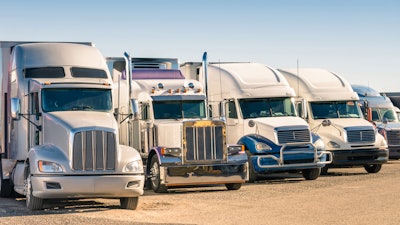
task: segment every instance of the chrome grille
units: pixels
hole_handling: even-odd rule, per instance
[[[187,162],[210,161],[218,161],[224,159],[224,150],[225,146],[224,141],[224,126],[220,124],[215,124],[204,126],[192,126],[187,123],[184,127],[185,136],[186,138],[186,156],[185,158]]]
[[[347,133],[348,142],[375,142],[375,134],[374,130],[348,130]]]
[[[282,130],[277,132],[278,140],[279,143],[282,144],[297,142],[310,142],[310,131],[307,129],[303,129],[299,130]]]
[[[400,145],[400,130],[395,130],[391,131],[387,131],[387,137],[388,145]]]
[[[74,135],[73,152],[73,169],[79,171],[96,171],[115,170],[116,152],[116,143],[115,134],[111,132],[102,131],[96,130],[90,131],[78,132]]]

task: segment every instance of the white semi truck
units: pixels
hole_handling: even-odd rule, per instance
[[[0,111],[0,188],[0,194],[4,197],[17,194],[26,196],[26,206],[32,210],[42,209],[44,199],[97,198],[119,198],[122,208],[133,209],[137,207],[139,196],[143,194],[144,176],[140,154],[133,148],[118,144],[118,125],[113,115],[112,106],[112,81],[102,54],[90,43],[10,42],[1,41],[0,46],[0,76],[1,82]]]
[[[223,121],[208,119],[207,100],[203,87],[198,81],[185,79],[181,73],[178,60],[174,58],[130,58],[127,53],[124,57],[107,57],[107,62],[117,87],[115,94],[119,100],[115,102],[115,106],[120,126],[121,141],[128,145],[136,148],[141,152],[145,168],[148,187],[152,188],[156,192],[166,192],[168,188],[217,184],[224,184],[228,190],[238,190],[247,178],[247,157],[241,145],[227,145],[226,140],[226,127]]]
[[[209,99],[209,106],[214,117],[223,117],[226,121],[228,142],[245,145],[249,163],[249,181],[253,182],[269,173],[290,172],[302,172],[303,177],[308,180],[318,179],[322,167],[331,162],[325,158],[331,153],[324,151],[324,145],[321,139],[316,135],[312,134],[309,125],[302,119],[297,116],[294,105],[294,90],[290,87],[285,79],[277,70],[258,63],[211,63],[187,62],[180,66],[186,77],[204,82],[207,87]]]
[[[305,120],[309,123],[314,133],[320,135],[325,144],[326,150],[333,154],[333,161],[323,169],[323,173],[327,173],[328,167],[342,167],[363,166],[368,173],[376,173],[380,171],[382,164],[388,162],[388,147],[386,141],[377,131],[373,125],[364,118],[358,103],[359,98],[350,85],[344,78],[327,70],[315,68],[298,68],[296,69],[284,69],[279,70],[286,78],[295,91],[298,97],[299,107]]]
[[[361,108],[368,121],[369,121],[375,124],[379,132],[386,140],[388,145],[389,153],[389,159],[400,159],[400,123],[394,106],[390,99],[386,96],[382,95],[377,91],[369,86],[363,85],[359,85],[353,84],[352,86],[353,90],[357,93],[360,99]]]

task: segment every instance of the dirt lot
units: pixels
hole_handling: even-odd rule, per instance
[[[400,161],[389,161],[378,174],[367,174],[363,168],[339,169],[331,169],[328,175],[319,177],[316,181],[305,181],[300,175],[293,175],[285,179],[276,176],[267,180],[253,184],[247,184],[237,191],[227,191],[223,186],[187,189],[175,189],[166,194],[156,194],[149,190],[141,197],[138,209],[134,211],[124,210],[118,208],[119,201],[107,199],[95,199],[75,201],[57,201],[47,202],[43,211],[30,212],[25,207],[25,198],[18,199],[0,198],[0,224],[116,224],[120,225],[129,224],[268,224],[400,224]]]

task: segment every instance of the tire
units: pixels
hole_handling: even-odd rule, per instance
[[[321,175],[327,175],[328,173],[328,168],[325,164],[325,166],[321,168],[320,176]]]
[[[369,165],[364,165],[365,170],[369,173],[377,173],[381,170],[382,164],[371,164]]]
[[[124,198],[120,198],[120,205],[122,209],[136,210],[135,209],[137,208],[139,200],[139,197],[122,197]]]
[[[305,179],[308,180],[316,180],[319,176],[321,172],[321,168],[315,168],[311,169],[306,169],[302,170],[302,174]]]
[[[26,199],[26,207],[30,210],[34,211],[35,210],[41,210],[43,207],[43,199],[33,196],[33,189],[31,180],[31,176],[29,173],[28,176],[26,180],[25,181]]]
[[[2,162],[2,158],[0,154],[0,197],[11,197],[14,192],[12,183],[10,179],[3,179],[3,173]]]
[[[225,184],[226,188],[229,190],[239,190],[241,188],[242,184],[243,183],[228,183],[230,184]]]
[[[165,193],[167,192],[167,188],[165,185],[161,184],[160,173],[160,167],[158,159],[156,155],[154,155],[151,159],[150,167],[149,171],[150,179],[150,183],[152,188],[154,192],[159,193]]]
[[[13,190],[13,186],[10,180],[8,179],[1,179],[0,177],[0,197],[11,197],[14,191]]]
[[[248,163],[249,169],[248,167],[249,173],[249,178],[248,182],[250,183],[254,183],[257,179],[258,181],[258,174],[255,172],[253,163],[252,162],[251,157],[251,153],[248,151],[246,151],[246,153],[248,157]]]

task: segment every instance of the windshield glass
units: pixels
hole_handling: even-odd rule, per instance
[[[320,119],[341,118],[362,118],[361,110],[360,109],[355,101],[334,101],[332,102],[312,102],[310,103],[311,109],[314,119]]]
[[[258,98],[256,99],[239,99],[239,103],[241,110],[244,119],[252,118],[265,117],[270,117],[291,116],[296,116],[296,112],[295,112],[293,103],[290,98],[273,98],[269,99],[263,98]]]
[[[171,119],[192,118],[206,118],[205,111],[205,101],[190,101],[186,100],[184,101],[153,101],[154,117],[156,119]]]
[[[396,113],[393,109],[387,108],[372,108],[372,120],[376,122],[380,122],[385,118],[390,122],[398,122],[398,119]]]
[[[107,89],[94,89],[72,88],[50,88],[42,90],[42,107],[44,112],[61,111],[75,111],[79,110],[86,111],[110,111],[112,107],[112,103],[111,90]]]

